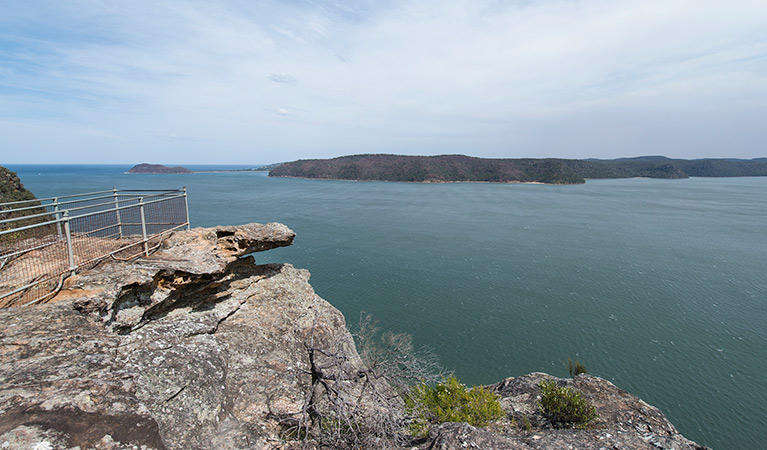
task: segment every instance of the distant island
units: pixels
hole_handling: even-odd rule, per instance
[[[186,168],[180,166],[172,167],[168,167],[163,165],[157,164],[151,164],[143,163],[135,166],[130,169],[128,173],[135,174],[170,174],[193,173]]]
[[[548,184],[575,184],[584,183],[586,179],[643,178],[678,179],[693,177],[718,177],[767,176],[767,158],[745,159],[673,159],[662,156],[648,156],[607,160],[593,159],[558,159],[554,158],[492,159],[473,157],[462,155],[416,156],[381,154],[365,154],[326,159],[300,160],[281,164],[269,171],[269,177],[286,177],[366,181],[445,182],[543,183]]]

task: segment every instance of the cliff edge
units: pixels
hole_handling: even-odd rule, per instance
[[[251,224],[234,227],[199,228],[175,233],[151,256],[133,261],[107,260],[92,270],[70,278],[63,289],[49,304],[0,311],[0,448],[33,449],[273,449],[323,448],[296,427],[307,417],[317,418],[320,402],[338,400],[338,392],[362,392],[371,382],[340,311],[315,294],[309,283],[309,273],[286,264],[257,265],[252,253],[292,244],[294,233],[282,224]],[[499,395],[506,417],[486,430],[452,422],[435,427],[426,439],[410,442],[407,448],[432,449],[475,448],[516,449],[576,448],[695,449],[703,448],[681,436],[660,411],[598,377],[583,375],[567,380],[536,373],[503,381],[488,387]],[[601,418],[597,426],[586,430],[556,429],[538,412],[539,381],[552,380],[577,388],[594,403]],[[376,441],[379,448],[397,448],[393,442]],[[379,407],[365,399],[359,404],[371,411]],[[384,382],[372,385],[378,393],[388,392]]]

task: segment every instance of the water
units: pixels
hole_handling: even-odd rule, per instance
[[[39,197],[117,188],[188,188],[191,220],[194,226],[279,221],[298,232],[294,246],[255,255],[258,262],[288,262],[311,271],[314,290],[341,310],[352,325],[362,310],[371,313],[387,330],[412,333],[416,342],[432,347],[445,365],[467,384],[484,384],[537,370],[566,377],[568,356],[582,361],[590,370],[663,410],[685,436],[716,449],[763,449],[767,435],[767,178],[737,178],[673,180],[602,180],[571,186],[471,184],[422,184],[269,179],[262,173],[205,173],[182,175],[127,175],[128,166],[13,166],[27,187]]]

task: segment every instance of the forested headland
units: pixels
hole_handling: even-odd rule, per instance
[[[767,176],[767,158],[746,160],[740,159],[672,159],[661,156],[649,156],[608,160],[590,159],[523,158],[519,159],[493,159],[473,157],[462,155],[416,156],[381,154],[364,154],[325,159],[308,159],[284,163],[271,169],[268,175],[274,177],[288,177],[369,181],[436,182],[476,182],[573,184],[584,183],[586,179],[631,178],[641,177],[650,178],[677,179],[695,177]]]

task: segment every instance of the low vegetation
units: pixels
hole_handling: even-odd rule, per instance
[[[580,362],[576,360],[574,361],[568,357],[568,367],[569,373],[571,378],[580,374],[587,374],[588,372],[587,368]]]
[[[322,336],[315,336],[313,331],[306,343],[311,367],[312,387],[308,393],[301,417],[286,417],[282,424],[284,438],[304,443],[299,447],[308,449],[325,448],[343,449],[408,447],[427,435],[433,425],[446,422],[465,422],[478,427],[485,427],[504,416],[498,395],[482,387],[467,388],[454,376],[445,376],[432,353],[427,349],[414,347],[410,335],[401,333],[381,333],[369,315],[363,314],[354,336],[358,352],[365,364],[364,368],[352,365],[344,348],[327,348],[322,345]]]
[[[556,427],[567,428],[588,428],[598,417],[595,407],[587,399],[583,398],[582,394],[565,386],[561,386],[555,381],[544,381],[539,384],[542,396],[538,404],[542,411],[544,416]]]
[[[306,449],[324,448],[343,449],[376,448],[393,448],[409,444],[413,438],[408,429],[408,422],[405,410],[405,398],[413,386],[423,382],[431,385],[442,379],[441,369],[432,353],[427,349],[414,347],[410,335],[402,333],[381,333],[375,322],[367,315],[363,314],[354,337],[358,352],[364,363],[363,369],[348,358],[348,347],[329,348],[325,345],[321,335],[315,336],[313,326],[311,335],[306,343],[311,367],[312,385],[299,419],[287,418],[282,424],[285,438],[302,440]]]
[[[482,387],[468,388],[457,380],[454,376],[450,376],[441,382],[431,386],[424,383],[414,386],[409,394],[405,396],[405,409],[408,414],[413,417],[409,427],[414,436],[425,436],[432,425],[448,422],[464,422],[477,427],[485,427],[494,421],[504,417],[497,395]]]

